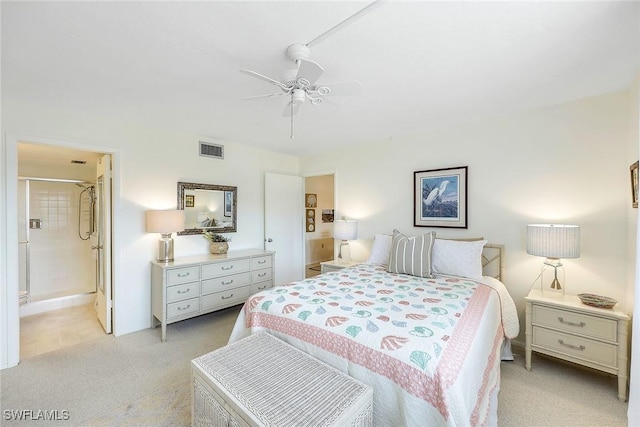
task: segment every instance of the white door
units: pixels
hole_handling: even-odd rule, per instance
[[[111,263],[111,163],[110,155],[105,155],[99,161],[97,167],[96,194],[96,232],[92,240],[94,244],[92,248],[96,251],[97,267],[96,271],[97,287],[97,295],[95,304],[95,308],[97,312],[98,318],[106,333],[112,333],[112,298]]]
[[[265,249],[275,251],[275,286],[304,279],[304,178],[297,176],[285,175],[270,173],[266,173],[265,178]]]

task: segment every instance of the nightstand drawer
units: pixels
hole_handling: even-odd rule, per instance
[[[167,305],[167,318],[169,319],[186,315],[199,312],[199,298],[195,298],[187,300],[173,303]]]
[[[555,351],[591,362],[615,368],[617,367],[617,347],[618,346],[575,336],[534,326],[533,329],[533,345]]]
[[[188,284],[171,286],[167,287],[167,291],[166,298],[167,302],[170,303],[199,296],[199,282],[186,283]]]
[[[181,284],[199,280],[199,269],[196,265],[192,267],[188,267],[168,270],[167,273],[167,284],[172,285]]]
[[[540,305],[533,305],[533,323],[539,325],[596,338],[613,342],[617,342],[617,321],[612,319],[607,319],[590,315],[587,315]]]
[[[248,257],[247,259],[242,259],[224,262],[202,265],[202,278],[205,279],[213,278],[227,275],[236,274],[250,271],[251,261]]]

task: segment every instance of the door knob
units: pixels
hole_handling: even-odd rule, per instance
[[[273,242],[273,239],[272,238],[269,238],[265,240],[270,243],[271,242]]]

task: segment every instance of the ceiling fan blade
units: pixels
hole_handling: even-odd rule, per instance
[[[285,93],[276,93],[272,94],[268,94],[251,96],[242,97],[242,99],[247,99],[245,100],[262,98],[275,97],[285,95]]]
[[[358,81],[351,81],[347,82],[339,82],[323,84],[322,86],[328,87],[331,91],[329,96],[349,96],[360,95],[362,88],[362,84]]]
[[[359,11],[344,20],[315,38],[306,44],[306,46],[311,47],[323,40],[334,33],[340,30],[357,19],[365,15],[386,1],[387,0],[376,0],[371,3]]]
[[[268,82],[282,88],[286,88],[286,85],[278,81],[258,73],[250,70],[243,69],[239,70],[244,73],[253,77],[255,77]]]
[[[318,64],[310,60],[300,59],[300,63],[297,75],[296,80],[303,78],[309,81],[310,85],[314,85],[315,83],[320,77],[324,73],[324,69]]]
[[[282,116],[285,117],[291,117],[292,115],[296,115],[299,109],[300,103],[290,102],[288,102],[284,108]],[[293,104],[293,112],[291,107]]]

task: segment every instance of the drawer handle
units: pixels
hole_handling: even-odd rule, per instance
[[[581,327],[581,328],[586,326],[586,323],[584,322],[577,323],[563,320],[563,317],[558,317],[558,321],[563,324],[570,326],[577,327]]]
[[[224,296],[220,297],[225,300],[228,299],[232,298],[234,294],[230,294],[230,295],[226,297]]]
[[[190,288],[185,289],[187,290],[178,290],[177,293],[180,294],[185,294],[189,292],[190,292]]]
[[[227,285],[232,284],[234,280],[232,279],[228,282],[221,281],[222,286],[223,285]]]
[[[258,264],[265,264],[267,261],[268,260],[258,260]]]
[[[265,277],[267,274],[268,273],[258,273],[258,277]]]
[[[190,275],[190,272],[185,272],[187,273],[177,273],[177,276],[181,278],[184,277],[186,277]]]
[[[267,286],[265,285],[257,288],[259,289],[257,290],[263,290],[267,288]]]
[[[566,344],[562,339],[558,339],[558,343],[561,345],[575,350],[584,351],[586,347],[583,345],[577,346],[570,344]]]
[[[227,271],[233,269],[234,266],[233,265],[229,266],[228,268],[226,268],[223,266],[221,266],[221,270],[223,270]]]
[[[186,310],[190,308],[190,304],[189,304],[184,307],[177,307],[177,310],[182,311]]]

